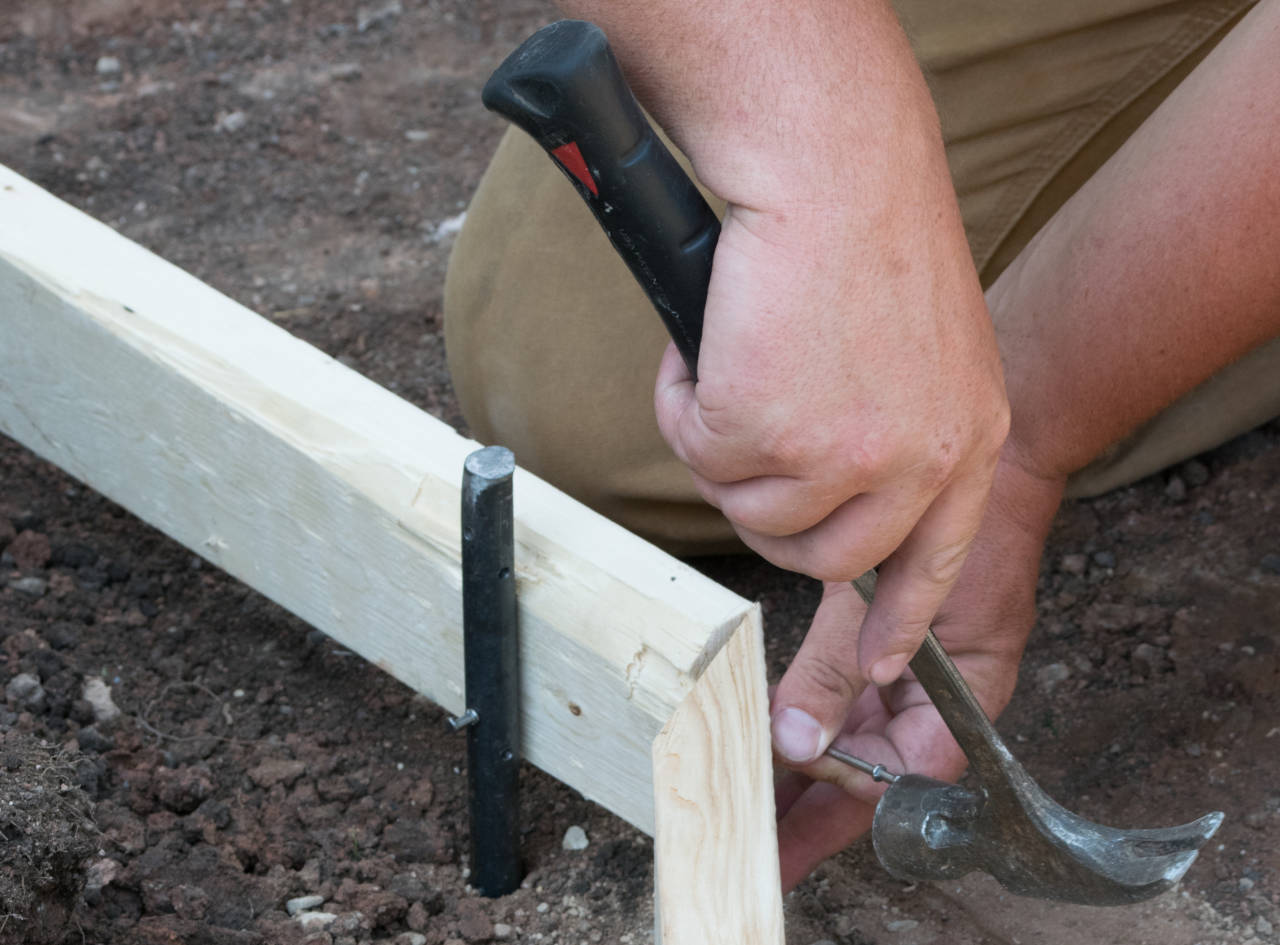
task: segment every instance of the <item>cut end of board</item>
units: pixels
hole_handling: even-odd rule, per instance
[[[661,945],[783,945],[784,937],[773,789],[772,763],[761,615],[757,605],[744,617],[654,741],[656,926]]]

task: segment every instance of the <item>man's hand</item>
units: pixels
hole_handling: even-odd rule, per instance
[[[1041,550],[1062,493],[1063,479],[1034,476],[1012,460],[1011,448],[1003,454],[982,527],[955,586],[934,623],[936,633],[989,716],[994,717],[1008,701],[1016,683],[1018,662],[1034,617],[1034,594]],[[844,764],[825,757],[785,775],[777,787],[782,886],[789,890],[819,864],[869,829],[877,800],[886,787]],[[909,674],[886,688],[864,688],[834,739],[837,747],[896,772],[910,772],[952,781],[966,768],[966,760],[919,683]],[[822,646],[827,635],[846,635],[862,621],[866,608],[851,584],[828,584],[814,627],[806,638],[797,662],[806,659],[805,651]]]
[[[611,23],[631,78],[691,158],[701,181],[730,203],[715,256],[695,385],[672,349],[660,369],[655,400],[659,426],[706,499],[723,511],[744,542],[777,565],[830,581],[845,581],[880,565],[879,593],[856,646],[850,627],[823,649],[824,660],[800,662],[782,682],[775,743],[788,759],[804,763],[824,750],[866,679],[885,685],[900,675],[958,574],[979,522],[1009,418],[999,354],[962,226],[933,106],[911,51],[887,6],[879,2],[768,4],[739,0],[722,8],[751,7],[731,24],[734,53],[711,60],[701,45],[684,56],[680,44],[644,45],[628,29],[644,32],[654,21]],[[676,5],[671,17],[694,17],[701,5]],[[704,35],[725,40],[727,34],[704,23]],[[608,14],[625,21],[624,6],[613,6]]]
[[[802,210],[770,211],[730,207],[717,250],[705,318],[698,382],[695,386],[672,348],[660,371],[656,401],[659,425],[679,458],[688,465],[704,498],[722,510],[745,542],[775,564],[832,582],[845,582],[880,564],[878,596],[855,647],[854,625],[818,617],[809,636],[808,656],[796,661],[779,688],[774,734],[778,749],[792,762],[806,762],[824,750],[866,678],[885,685],[900,675],[954,581],[977,529],[1007,424],[1007,407],[994,335],[949,191],[920,194],[920,174],[888,176],[874,198],[879,212],[833,206],[814,216]]]
[[[881,565],[878,597],[860,634],[832,627],[823,659],[798,662],[782,682],[778,697],[788,710],[775,717],[774,742],[791,761],[806,762],[826,748],[866,678],[885,685],[900,675],[958,574],[977,528],[1009,417],[999,353],[965,237],[932,99],[908,42],[887,0],[726,0],[713,4],[668,0],[639,4],[558,0],[568,14],[595,20],[605,31],[639,97],[689,157],[701,182],[730,205],[717,248],[705,314],[696,386],[672,348],[660,369],[655,400],[660,428],[708,501],[720,508],[746,543],[776,564],[827,580],[845,581]]]

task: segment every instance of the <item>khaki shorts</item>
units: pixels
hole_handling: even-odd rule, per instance
[[[688,475],[660,437],[652,411],[652,383],[667,339],[660,321],[580,199],[547,157],[522,132],[507,133],[476,194],[451,259],[445,294],[445,329],[450,368],[464,415],[478,440],[512,447],[520,463],[629,528],[680,553],[715,552],[736,545],[727,521],[699,498]],[[1070,3],[994,0],[901,0],[897,7],[933,90],[972,253],[984,284],[988,286],[1066,199],[1103,163],[1242,16],[1251,2],[1171,2],[1116,0]],[[1091,495],[1134,481],[1280,415],[1280,347],[1280,340],[1257,350],[1179,401],[1073,478],[1069,494]]]

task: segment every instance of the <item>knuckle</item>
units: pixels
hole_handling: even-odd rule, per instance
[[[920,484],[923,490],[930,495],[935,495],[941,492],[954,475],[958,460],[947,444],[942,444],[923,461],[918,468]]]
[[[852,444],[845,459],[845,464],[851,475],[865,482],[877,482],[895,466],[898,455],[897,445],[890,436],[873,433],[868,433]]]
[[[759,455],[766,467],[780,474],[792,474],[809,469],[812,462],[814,447],[812,436],[807,436],[801,431],[795,430],[791,424],[765,424],[753,437]]]
[[[942,589],[951,586],[958,577],[966,559],[971,543],[971,536],[966,534],[963,538],[947,542],[930,550],[915,561],[913,570],[916,577],[932,587]]]
[[[842,705],[851,702],[858,693],[858,687],[853,678],[840,666],[822,656],[811,655],[804,659],[795,661],[790,672],[799,675],[798,687],[811,695],[817,695],[825,701],[836,701]]]

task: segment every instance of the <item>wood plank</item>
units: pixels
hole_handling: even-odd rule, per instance
[[[453,712],[463,709],[459,546],[459,490],[463,459],[477,444],[5,168],[0,168],[0,429]],[[515,478],[525,757],[648,833],[653,831],[652,741],[711,664],[719,680],[719,651],[751,610],[747,602],[525,472]],[[720,738],[738,737],[727,717]]]
[[[654,783],[657,817],[655,844],[656,918],[661,945],[784,945],[784,935],[774,803],[771,752],[761,616],[757,606],[750,612],[654,741]]]

